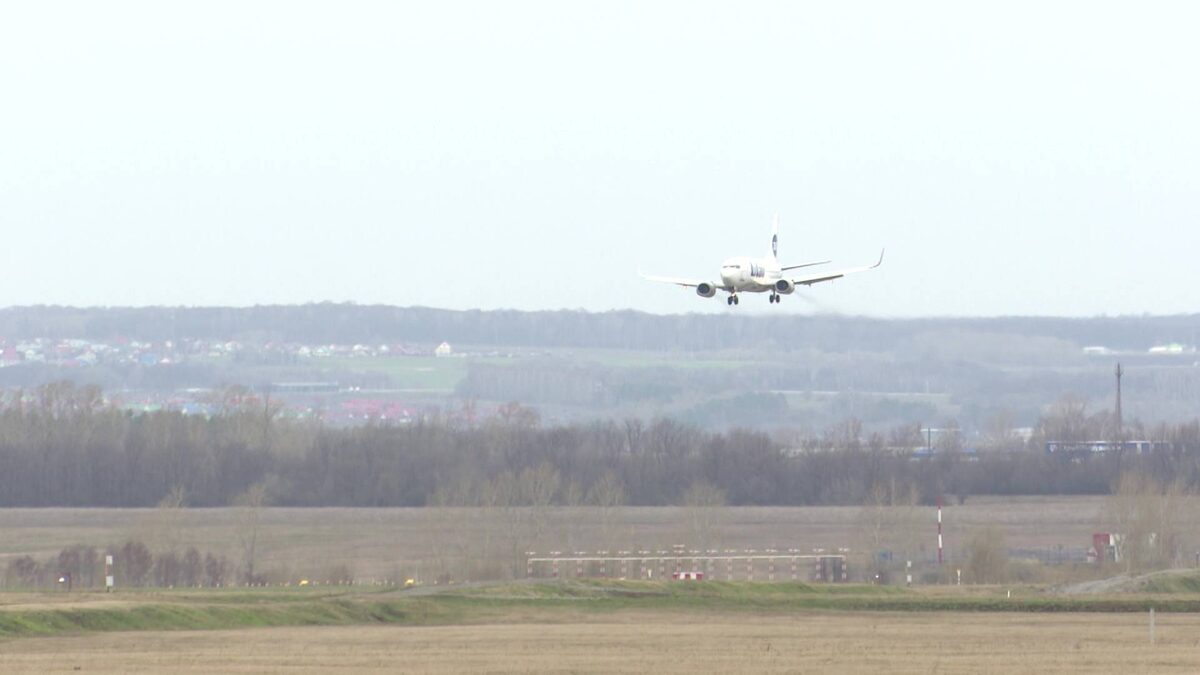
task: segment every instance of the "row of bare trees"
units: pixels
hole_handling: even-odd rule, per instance
[[[863,504],[871,501],[878,484],[927,504],[945,493],[965,499],[974,494],[1107,494],[1123,471],[1137,468],[1156,478],[1200,483],[1200,425],[1194,422],[1155,431],[1172,443],[1146,455],[1113,454],[1074,462],[1048,455],[1035,445],[1016,451],[964,453],[959,442],[940,442],[937,454],[918,460],[903,450],[922,444],[916,425],[866,437],[853,419],[815,436],[782,438],[755,431],[708,432],[667,419],[544,426],[526,409],[511,405],[499,415],[474,423],[452,416],[396,426],[376,425],[342,429],[279,419],[270,404],[233,400],[223,413],[207,418],[168,412],[134,415],[105,406],[95,391],[59,385],[0,409],[0,506],[152,506],[174,489],[181,489],[192,507],[227,506],[254,487],[259,501],[289,506],[424,506],[442,504],[509,504],[523,506],[622,503],[633,505],[683,505],[693,485],[709,484],[733,505]]]
[[[5,571],[4,582],[6,587],[29,588],[49,588],[69,582],[75,588],[104,588],[107,555],[114,557],[113,574],[117,587],[192,587],[197,586],[220,587],[237,581],[232,563],[222,555],[211,552],[201,553],[195,546],[189,546],[180,553],[168,550],[155,554],[144,542],[132,540],[103,551],[91,546],[74,546],[63,549],[58,555],[40,561],[27,554],[10,560]]]
[[[1120,535],[1118,546],[1119,564],[1127,573],[1174,566],[1190,565],[1200,539],[1194,531],[1194,524],[1200,513],[1196,487],[1179,478],[1157,477],[1151,473],[1130,471],[1121,475],[1107,501],[1105,512],[1106,521],[1112,524],[1114,532]]]

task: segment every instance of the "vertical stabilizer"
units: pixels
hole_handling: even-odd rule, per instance
[[[771,257],[778,259],[778,241],[779,223],[778,214],[774,215],[771,244]]]

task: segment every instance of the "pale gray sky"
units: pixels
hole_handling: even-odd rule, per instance
[[[1170,313],[1198,310],[1200,219],[1200,44],[1195,3],[604,2],[327,2],[11,2],[0,6],[0,306],[32,304],[110,305],[295,303],[326,300],[465,308],[633,308],[659,312],[729,311],[724,302],[641,281],[635,272],[713,277],[722,257],[765,252],[773,212],[782,217],[781,255],[786,261],[830,257],[845,265],[869,262],[885,244],[889,254],[882,269],[811,290],[812,302],[749,297],[736,312],[832,310],[877,315]]]

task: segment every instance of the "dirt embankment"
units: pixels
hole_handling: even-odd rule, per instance
[[[1057,592],[1067,594],[1153,593],[1194,592],[1200,591],[1200,570],[1184,568],[1163,570],[1140,575],[1124,574],[1106,578],[1065,585],[1052,589]]]

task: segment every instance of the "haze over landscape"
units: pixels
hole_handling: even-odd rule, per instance
[[[9,3],[0,8],[0,658],[2,672],[846,673],[1194,673],[1200,597],[1200,314],[1195,253],[1200,243],[1200,97],[1195,4],[874,2],[266,2]],[[768,254],[776,215],[779,258]]]
[[[1190,85],[1200,49],[1190,32],[1198,13],[1191,4],[1030,3],[987,8],[950,3],[889,4],[701,3],[355,3],[335,10],[319,3],[265,2],[182,6],[147,3],[12,4],[1,11],[0,86],[10,104],[0,109],[0,226],[3,230],[1,305],[249,305],[333,300],[452,308],[630,308],[656,312],[727,311],[724,305],[644,283],[635,271],[705,277],[727,256],[765,252],[772,214],[781,214],[783,259],[867,263],[886,245],[889,261],[869,278],[830,284],[773,308],[744,303],[739,312],[833,311],[877,316],[1162,314],[1192,311],[1200,170],[1200,90]]]

